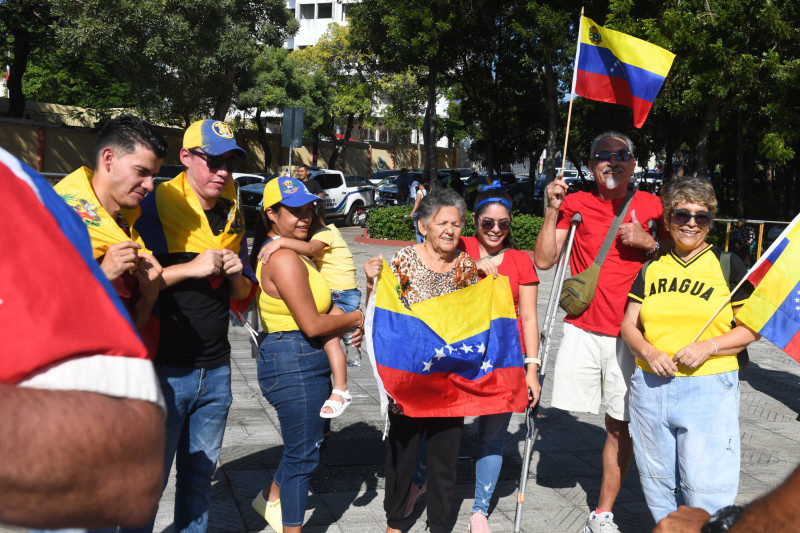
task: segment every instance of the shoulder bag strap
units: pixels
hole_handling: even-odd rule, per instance
[[[616,237],[617,232],[624,218],[631,203],[634,193],[633,191],[628,191],[624,201],[620,207],[612,223],[594,262],[600,266],[603,262],[612,244]]]

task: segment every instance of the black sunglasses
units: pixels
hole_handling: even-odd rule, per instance
[[[704,227],[710,224],[713,219],[713,213],[706,211],[700,211],[693,214],[687,210],[683,209],[673,209],[672,214],[674,222],[680,225],[688,224],[691,219],[693,218],[696,224],[701,227]]]
[[[625,149],[621,149],[614,152],[604,151],[599,152],[592,157],[593,160],[598,161],[610,161],[613,155],[616,159],[621,162],[622,162],[631,160],[633,156],[631,152]]]
[[[510,227],[511,223],[509,219],[504,219],[497,221],[493,219],[489,218],[481,219],[479,223],[481,228],[485,231],[491,231],[496,224],[501,231],[508,231]]]
[[[221,168],[224,164],[229,172],[235,172],[239,170],[243,161],[242,159],[235,155],[227,158],[221,155],[214,156],[199,150],[189,149],[189,152],[203,159],[206,163],[209,170],[213,172]]]

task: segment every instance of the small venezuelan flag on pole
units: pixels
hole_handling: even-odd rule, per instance
[[[572,93],[594,100],[623,105],[633,110],[634,126],[641,129],[670,69],[675,56],[669,51],[635,37],[612,30],[603,28],[590,19],[582,16],[581,18],[572,87]]]

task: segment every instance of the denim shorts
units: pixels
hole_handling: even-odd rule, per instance
[[[350,289],[339,291],[335,290],[331,290],[331,295],[332,303],[347,313],[355,311],[360,306],[361,300],[361,294],[358,288]]]

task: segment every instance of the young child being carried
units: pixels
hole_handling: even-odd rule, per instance
[[[360,306],[361,294],[357,286],[356,269],[351,251],[337,228],[332,224],[326,226],[324,222],[324,207],[318,204],[312,220],[309,241],[286,238],[275,239],[264,246],[259,255],[262,262],[266,263],[272,254],[282,248],[287,248],[312,259],[320,272],[330,285],[333,305],[329,314],[340,314],[354,311]],[[333,389],[330,398],[326,400],[320,412],[321,418],[335,418],[342,414],[352,401],[347,384],[347,374],[346,357],[339,342],[339,337],[333,336],[325,339],[324,348],[330,364],[333,376]]]

